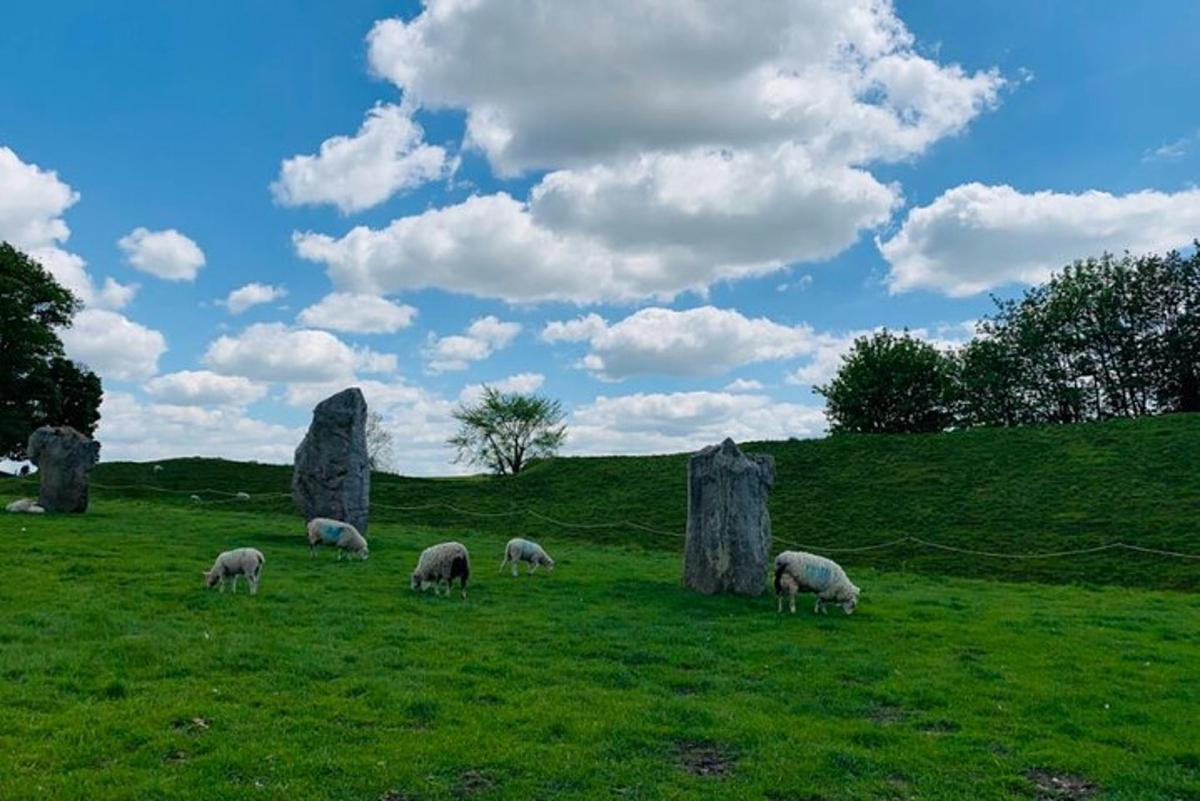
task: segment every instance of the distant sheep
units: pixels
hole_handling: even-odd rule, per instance
[[[511,572],[514,577],[518,575],[518,562],[524,561],[529,563],[529,573],[535,572],[539,566],[545,565],[551,572],[555,566],[555,562],[538,543],[521,538],[514,538],[509,540],[505,547],[504,558],[500,566],[501,572],[506,564],[511,564]]]
[[[153,466],[152,471],[154,473],[161,473],[164,469],[161,464],[157,464]]]
[[[245,547],[223,552],[217,558],[212,568],[203,573],[208,587],[220,586],[220,591],[224,592],[226,579],[232,578],[232,591],[236,593],[238,577],[246,576],[250,589],[250,595],[257,593],[265,557],[257,549]]]
[[[199,502],[202,500],[200,496],[195,494],[190,495],[190,500],[194,502]]]
[[[369,549],[367,541],[351,524],[327,518],[313,518],[307,525],[307,539],[310,549],[310,558],[315,557],[317,549],[321,544],[338,547],[338,560],[341,560],[344,553],[349,552],[359,556],[363,561],[369,557]]]
[[[24,498],[13,501],[6,506],[6,511],[14,513],[28,513],[39,514],[44,513],[44,508],[37,504],[36,500],[31,498]]]
[[[814,613],[826,613],[826,605],[839,604],[847,615],[854,613],[861,590],[850,581],[841,567],[833,561],[823,557],[801,551],[784,551],[777,556],[774,563],[775,573],[774,585],[778,599],[777,610],[782,613],[783,594],[788,594],[791,614],[796,612],[795,596],[799,592],[813,592],[816,597]]]
[[[426,548],[421,554],[416,568],[411,575],[411,589],[424,591],[431,587],[435,588],[435,595],[440,593],[440,582],[446,581],[446,596],[449,597],[452,584],[455,578],[459,579],[463,599],[467,597],[466,589],[470,573],[469,555],[465,546],[457,542],[445,542]]]
[[[239,500],[249,500],[251,496],[245,492],[237,492],[235,497]]]

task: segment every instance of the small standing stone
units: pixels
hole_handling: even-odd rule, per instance
[[[743,454],[730,438],[723,443],[705,448],[691,457],[688,464],[688,513],[684,561],[684,584],[703,594],[730,592],[746,595],[759,595],[764,591],[771,547],[771,527],[766,498],[775,478],[774,458],[764,454]]]
[[[367,405],[359,388],[348,388],[322,401],[315,407],[310,428],[295,452],[292,494],[294,502],[306,521],[319,517],[329,518],[350,524],[365,535],[368,527],[370,475],[366,438]]]
[[[39,505],[49,513],[84,513],[89,503],[89,472],[98,461],[100,444],[70,427],[64,426],[56,427],[44,426],[34,431],[29,440],[27,450],[28,458],[38,467],[40,480]]]

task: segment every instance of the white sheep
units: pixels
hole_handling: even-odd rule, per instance
[[[367,541],[352,524],[331,519],[317,517],[307,523],[307,539],[310,549],[310,558],[315,557],[318,546],[322,544],[338,547],[338,560],[342,559],[344,553],[348,551],[359,556],[363,561],[369,558],[369,549]]]
[[[544,565],[551,571],[555,568],[555,562],[538,543],[521,538],[514,538],[509,540],[505,547],[504,558],[499,568],[502,572],[505,565],[511,563],[511,572],[514,577],[518,575],[518,562],[523,561],[530,563],[529,573],[534,573],[539,566]]]
[[[157,464],[153,466],[152,471],[154,473],[158,473],[162,472],[164,468],[161,464]]]
[[[204,573],[208,588],[220,585],[220,591],[224,592],[226,578],[232,578],[232,590],[235,594],[239,576],[245,576],[249,584],[251,595],[257,594],[262,567],[266,560],[261,552],[253,548],[245,547],[223,552],[218,556],[212,568]]]
[[[28,513],[39,514],[44,513],[44,508],[37,504],[36,500],[31,498],[22,498],[9,503],[6,507],[6,512],[19,513]]]
[[[240,491],[236,493],[236,499],[241,500],[249,500],[251,496],[245,492]]]
[[[777,610],[782,613],[783,593],[788,593],[791,614],[796,612],[795,597],[798,592],[813,592],[816,597],[814,613],[826,613],[826,605],[839,604],[847,615],[854,613],[861,590],[849,580],[844,571],[838,564],[829,559],[805,552],[795,551],[786,551],[779,554],[774,561],[775,575],[774,585],[778,599]]]
[[[191,494],[189,499],[193,502],[199,502],[202,500],[200,496],[195,494]]]
[[[421,554],[416,568],[411,575],[411,589],[424,591],[431,587],[435,588],[435,595],[440,594],[440,582],[446,581],[446,596],[449,597],[454,578],[459,578],[463,598],[468,597],[466,589],[470,574],[469,554],[465,546],[457,542],[445,542],[426,548]]]

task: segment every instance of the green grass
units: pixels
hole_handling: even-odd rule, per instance
[[[11,546],[0,597],[0,798],[526,799],[545,798],[991,799],[1032,797],[1031,769],[1086,776],[1110,799],[1196,798],[1200,793],[1200,682],[1200,596],[1148,590],[1012,584],[859,569],[854,577],[866,590],[859,615],[776,615],[773,598],[701,597],[681,589],[676,554],[546,536],[560,567],[552,574],[514,579],[496,574],[503,537],[476,531],[439,532],[377,523],[368,563],[309,559],[297,520],[288,516],[101,499],[87,516],[3,518]],[[410,593],[406,578],[421,547],[445,536],[458,536],[472,549],[476,574],[468,602]],[[255,597],[204,590],[200,574],[222,548],[250,543],[268,555],[261,592]],[[694,750],[712,750],[724,775],[692,775],[680,761]]]

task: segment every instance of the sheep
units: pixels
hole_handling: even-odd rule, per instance
[[[814,613],[827,613],[826,606],[830,604],[839,604],[847,615],[852,614],[856,607],[861,590],[849,580],[842,568],[832,560],[809,553],[797,551],[784,551],[777,556],[774,563],[775,572],[774,586],[778,598],[777,611],[782,613],[783,593],[787,592],[791,614],[796,612],[795,597],[798,592],[813,592],[816,597]]]
[[[552,572],[556,563],[538,543],[521,538],[514,538],[509,540],[505,547],[504,558],[500,566],[501,573],[505,565],[511,563],[511,572],[514,577],[518,575],[518,562],[523,561],[530,563],[529,573],[535,572],[539,566],[544,565]]]
[[[453,579],[459,578],[463,599],[467,597],[466,587],[469,579],[470,571],[469,554],[465,546],[457,542],[444,542],[425,549],[421,554],[416,568],[411,575],[411,589],[424,591],[431,587],[435,588],[435,595],[440,594],[440,582],[445,580],[447,584],[446,597],[449,597]]]
[[[255,548],[245,547],[223,552],[219,555],[211,569],[203,572],[208,587],[220,586],[220,591],[224,592],[226,579],[232,577],[232,591],[236,594],[237,582],[240,576],[246,577],[250,587],[250,595],[257,594],[262,567],[265,562],[265,556]]]
[[[350,524],[327,518],[317,518],[311,519],[307,525],[307,539],[310,549],[310,558],[315,557],[318,546],[322,544],[338,547],[338,560],[342,559],[344,553],[348,551],[357,555],[363,560],[369,559],[369,549],[367,540]]]
[[[14,513],[27,513],[40,514],[45,512],[44,508],[37,504],[36,500],[31,498],[22,498],[9,503],[6,507],[6,511]]]
[[[164,468],[161,464],[157,464],[152,467],[152,472],[156,474],[162,472]]]
[[[199,502],[202,500],[200,496],[195,494],[191,494],[189,499],[193,502]]]
[[[236,493],[236,499],[241,500],[249,500],[251,496],[247,492],[240,491]]]

